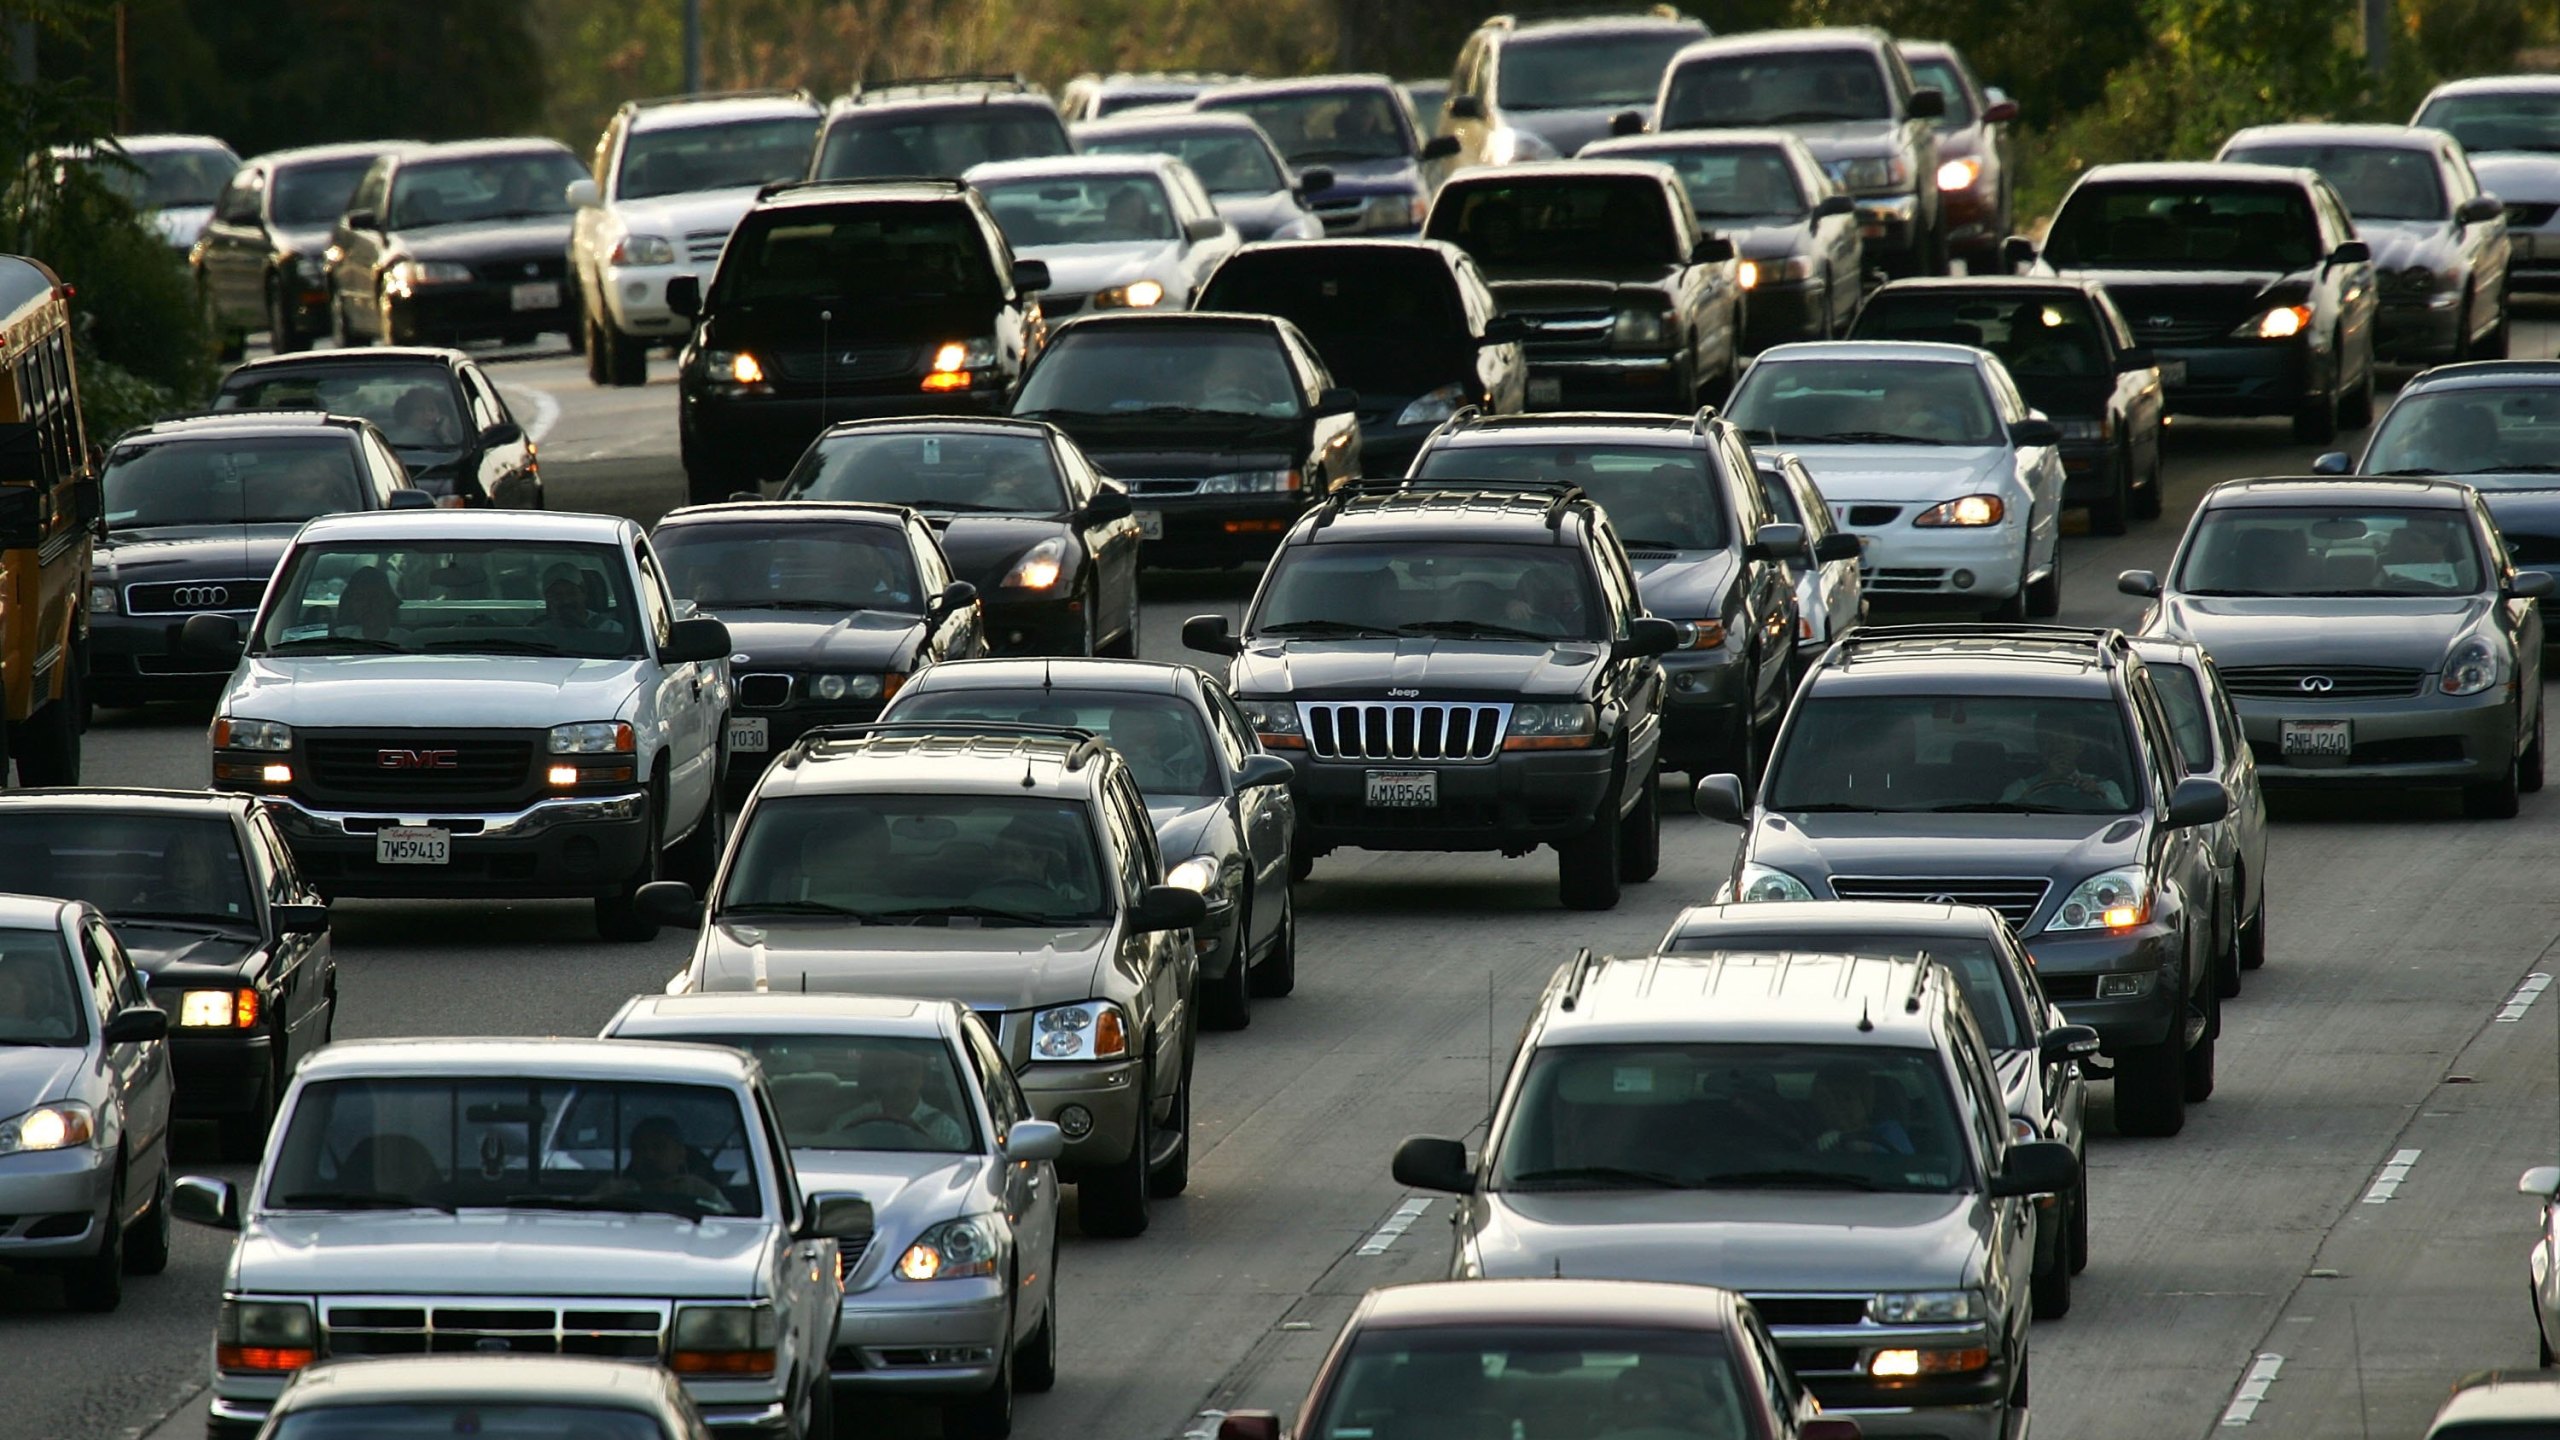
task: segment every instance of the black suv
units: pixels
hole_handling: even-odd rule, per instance
[[[1789,560],[1805,553],[1804,529],[1772,514],[1758,482],[1747,443],[1731,424],[1704,410],[1693,416],[1588,413],[1506,417],[1461,414],[1430,437],[1415,462],[1413,476],[1443,486],[1472,480],[1545,479],[1573,483],[1606,509],[1636,571],[1644,609],[1680,625],[1680,644],[1662,659],[1669,687],[1664,715],[1663,767],[1698,777],[1716,769],[1749,772],[1778,730],[1790,693],[1799,610]],[[1857,539],[1846,535],[1826,537],[1822,559],[1855,558]]]
[[[813,439],[836,420],[918,413],[1002,414],[1044,332],[1036,294],[1049,282],[1045,263],[1015,260],[994,218],[974,191],[957,181],[908,180],[845,184],[801,182],[767,187],[730,237],[707,292],[689,275],[668,279],[668,304],[697,323],[680,357],[680,449],[692,503],[706,503],[789,471]]]
[[[1923,900],[1984,905],[1999,912],[2031,949],[2043,987],[2073,1021],[2095,1027],[2114,1066],[2117,1126],[2128,1134],[2169,1135],[2183,1127],[2186,1103],[2210,1097],[2220,1022],[2218,937],[2237,931],[2216,921],[2236,900],[2219,881],[2208,828],[2227,814],[2230,798],[2219,780],[2186,774],[2151,675],[2121,632],[2049,626],[1863,626],[1837,642],[1805,677],[1756,800],[1748,806],[1738,777],[1717,775],[1698,788],[1700,812],[1745,826],[1725,900]]]
[[[1045,91],[1016,75],[957,75],[914,79],[875,86],[859,86],[830,105],[813,150],[809,179],[830,180],[929,176],[955,178],[979,163],[1070,154],[1073,148],[1057,108]]]
[[[1526,853],[1542,844],[1557,848],[1562,902],[1575,909],[1613,908],[1623,882],[1650,879],[1660,856],[1656,791],[1665,679],[1658,657],[1680,644],[1679,626],[1645,614],[1631,565],[1604,511],[1579,489],[1559,484],[1467,481],[1444,485],[1410,481],[1345,487],[1295,525],[1268,568],[1237,637],[1223,615],[1194,616],[1183,628],[1190,648],[1230,656],[1229,686],[1267,747],[1292,761],[1300,820],[1299,873],[1334,847]]]

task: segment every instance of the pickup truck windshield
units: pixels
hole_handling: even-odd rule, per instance
[[[1767,808],[1781,812],[2124,814],[2139,808],[2144,792],[2121,712],[2112,698],[1912,694],[1807,697],[1800,702],[1768,789]]]
[[[323,432],[307,438],[218,439],[209,437],[120,446],[111,455],[101,480],[110,531],[179,526],[295,524],[323,515],[366,508],[353,438],[343,432]]]
[[[702,1085],[518,1077],[398,1078],[325,1081],[304,1089],[277,1149],[263,1200],[266,1209],[323,1211],[476,1208],[661,1212],[693,1217],[763,1214],[760,1167],[737,1096],[727,1089]]]
[[[1557,176],[1535,180],[1464,182],[1434,208],[1429,235],[1459,245],[1485,266],[1560,265],[1581,268],[1680,264],[1672,208],[1661,185],[1645,178],[1616,176],[1582,177]]]
[[[222,924],[255,926],[257,913],[252,886],[231,819],[160,814],[112,815],[89,809],[51,811],[12,809],[0,834],[0,871],[21,892],[87,901],[120,926],[129,918],[200,919]]]
[[[1771,127],[1894,119],[1896,108],[1883,69],[1874,55],[1863,49],[1744,52],[1691,61],[1672,71],[1660,107],[1659,128],[1664,131],[1697,129]]]
[[[798,520],[769,523],[722,521],[664,526],[651,537],[675,596],[711,613],[760,609],[922,612],[918,578],[903,526],[868,523],[818,523]]]
[[[649,626],[629,588],[627,561],[611,546],[530,541],[434,543],[381,541],[298,546],[273,590],[253,651],[280,657],[337,654],[463,654],[628,658],[642,654]]]
[[[1078,926],[1102,922],[1113,912],[1102,880],[1106,872],[1092,827],[1083,806],[1026,796],[865,794],[784,796],[758,803],[746,819],[715,908],[715,918],[767,920],[805,914],[841,925],[846,918],[883,925]]]

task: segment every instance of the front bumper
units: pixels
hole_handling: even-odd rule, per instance
[[[2377,359],[2429,363],[2459,359],[2461,349],[2460,291],[2450,291],[2437,294],[2404,298],[2386,298],[2379,308],[2375,333]]]
[[[888,1275],[869,1289],[845,1295],[829,1372],[839,1390],[929,1396],[974,1394],[985,1390],[999,1378],[1002,1351],[1011,1341],[1005,1283],[993,1277],[954,1281],[906,1282]]]
[[[2430,670],[2418,695],[2403,700],[2318,703],[2235,698],[2235,702],[2264,787],[2403,786],[2456,785],[2498,780],[2508,773],[2516,753],[2519,715],[2513,683],[2470,697],[2445,696],[2435,689],[2439,676]],[[2343,763],[2288,759],[2281,754],[2284,721],[2349,720],[2352,751]]]
[[[1058,1123],[1069,1136],[1057,1166],[1061,1178],[1071,1182],[1127,1159],[1135,1139],[1142,1094],[1143,1062],[1136,1058],[1104,1063],[1030,1063],[1017,1072],[1018,1081],[1037,1118]]]
[[[543,800],[515,812],[453,814],[412,808],[351,811],[313,809],[288,796],[269,797],[268,806],[305,876],[330,896],[402,898],[587,898],[618,894],[643,860],[652,832],[646,792]],[[375,862],[375,832],[392,824],[435,824],[451,831],[450,862],[445,865],[383,865]]]
[[[1915,192],[1891,195],[1856,195],[1854,200],[1864,251],[1870,259],[1881,255],[1902,257],[1916,254],[1922,246],[1918,196]]]
[[[2180,929],[2155,921],[2123,932],[2079,931],[2035,935],[2025,939],[2040,982],[2071,1023],[2087,1025],[2099,1031],[2103,1052],[2111,1056],[2160,1043],[2184,1019],[2186,998],[2176,983],[2184,947]],[[2099,999],[2107,977],[2128,977],[2114,983],[2132,985],[2139,993]]]
[[[188,614],[134,616],[91,613],[90,624],[89,674],[94,694],[109,701],[210,698],[231,675],[232,667],[202,660],[184,652],[177,641]],[[245,628],[254,611],[232,612]]]
[[[0,1218],[0,1266],[84,1258],[96,1252],[104,1233],[103,1224],[112,1189],[113,1167],[109,1156],[90,1145],[0,1157]]]
[[[704,269],[688,265],[605,266],[599,274],[599,296],[611,325],[626,335],[656,339],[681,339],[691,332],[693,320],[675,314],[665,304],[667,283],[677,276],[691,276],[706,287],[710,278]]]
[[[1623,410],[1633,408],[1679,412],[1695,408],[1687,380],[1669,354],[1594,355],[1584,356],[1545,355],[1532,350],[1528,357],[1529,410]]]
[[[1726,771],[1745,772],[1743,750],[1749,731],[1747,720],[1751,700],[1745,671],[1721,650],[1673,652],[1662,659],[1667,681],[1663,723],[1663,767],[1697,775]]]
[[[1926,509],[1929,502],[1876,502],[1897,504],[1900,512],[1889,528],[1856,532],[1865,548],[1860,564],[1864,593],[1873,600],[1902,596],[1947,597],[1970,603],[1995,603],[2019,592],[2028,530],[2015,504],[1999,525],[1970,528],[1949,527],[1924,529],[1910,524],[1906,516]],[[1870,502],[1848,501],[1851,507]]]
[[[983,625],[989,653],[996,656],[1025,655],[1075,656],[1084,654],[1085,601],[1080,597],[1061,595],[1028,598],[1029,592],[998,590],[984,599]]]
[[[1890,1440],[2006,1440],[2010,1412],[2004,1400],[1959,1405],[1929,1406],[1835,1402],[1817,1386],[1809,1387],[1823,1403],[1823,1415],[1856,1420],[1862,1435]]]
[[[489,338],[517,340],[548,332],[565,332],[580,323],[579,300],[573,285],[557,279],[551,281],[559,295],[556,304],[520,309],[514,303],[515,285],[472,282],[423,288],[406,297],[394,297],[389,301],[395,329],[400,335],[432,340]]]
[[[2071,440],[2058,447],[2065,474],[2064,498],[2065,504],[2081,504],[2112,499],[2118,492],[2119,484],[2128,480],[2121,473],[2126,467],[2126,453],[2110,442],[2103,440]]]
[[[783,479],[827,424],[849,420],[917,415],[995,415],[1004,413],[1008,399],[1003,384],[993,383],[966,391],[931,395],[911,386],[891,391],[853,390],[828,396],[710,395],[687,380],[681,402],[684,448],[689,463],[708,462],[742,481]]]
[[[2292,414],[2322,394],[2313,378],[2312,352],[2305,339],[2235,341],[2231,344],[2164,348],[2157,351],[2163,369],[2174,374],[2177,363],[2184,364],[2184,378],[2166,386],[2166,406],[2171,413],[2238,418]]]
[[[1828,339],[1827,299],[1819,279],[1797,281],[1764,282],[1747,291],[1743,329],[1744,348],[1755,352],[1777,344]]]
[[[285,1385],[285,1377],[245,1377],[217,1375],[206,1428],[207,1440],[254,1440]],[[697,1410],[711,1434],[748,1440],[797,1440],[788,1407],[781,1402],[743,1403],[712,1400],[694,1393]]]
[[[152,990],[150,999],[173,1017],[169,1043],[173,1074],[173,1115],[181,1119],[216,1119],[250,1114],[259,1101],[262,1087],[274,1068],[274,1040],[267,1031],[175,1027],[185,986]]]
[[[1435,851],[1495,851],[1514,856],[1582,834],[1595,821],[1611,790],[1613,757],[1605,747],[1580,750],[1505,752],[1490,762],[1438,764],[1415,761],[1364,762],[1316,760],[1303,751],[1281,751],[1294,767],[1299,833],[1304,846],[1319,853],[1343,846],[1382,850]],[[1439,804],[1426,808],[1372,808],[1366,804],[1366,775],[1371,770],[1435,770]]]
[[[1141,563],[1148,567],[1185,568],[1228,566],[1267,560],[1314,496],[1302,491],[1217,496],[1132,497],[1139,512],[1160,517],[1161,535],[1144,540],[1140,550]]]

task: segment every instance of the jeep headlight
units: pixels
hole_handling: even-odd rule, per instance
[[[1124,1058],[1129,1052],[1127,1019],[1119,1006],[1107,1001],[1094,1000],[1037,1011],[1033,1017],[1031,1059],[1035,1061],[1090,1061]]]
[[[2152,906],[2147,874],[2142,866],[2130,866],[2094,875],[2076,885],[2044,928],[2049,932],[2101,929],[2127,929],[2148,921]]]
[[[1049,590],[1057,585],[1063,573],[1066,554],[1066,542],[1062,536],[1052,536],[1042,540],[1026,551],[1008,572],[1002,582],[1004,589]]]
[[[1942,1325],[1975,1322],[1987,1319],[1989,1312],[1984,1293],[1971,1289],[1877,1293],[1870,1298],[1867,1309],[1869,1321],[1885,1325]]]
[[[1663,343],[1669,331],[1669,318],[1662,310],[1650,307],[1630,307],[1617,310],[1612,329],[1612,344],[1623,347],[1657,346]]]
[[[814,676],[810,684],[811,694],[820,701],[867,700],[879,698],[884,692],[884,678],[877,674],[857,674],[825,673]]]
[[[1294,703],[1284,699],[1259,699],[1236,697],[1238,705],[1259,736],[1267,742],[1278,739],[1302,742],[1304,733],[1301,717]]]
[[[96,1134],[94,1114],[90,1106],[77,1101],[62,1101],[32,1109],[0,1122],[0,1154],[52,1151],[88,1143]]]
[[[2482,693],[2504,682],[2508,674],[2506,647],[2485,634],[2474,632],[2457,641],[2448,654],[2441,670],[2440,687],[2445,695],[2466,696]]]
[[[293,733],[290,726],[280,722],[232,717],[218,717],[213,724],[213,748],[286,753],[293,748]]]
[[[1786,871],[1756,863],[1746,863],[1740,868],[1733,892],[1735,901],[1746,903],[1808,901],[1815,899],[1811,891],[1801,880]]]
[[[1596,740],[1597,718],[1595,706],[1584,702],[1524,703],[1513,706],[1504,744],[1505,749],[1570,748],[1588,745]]]
[[[993,1275],[999,1246],[991,1225],[981,1217],[960,1217],[941,1222],[924,1231],[902,1254],[895,1268],[899,1277],[911,1281],[947,1280]]]
[[[1446,420],[1470,400],[1469,389],[1464,384],[1452,383],[1433,390],[1413,400],[1399,412],[1394,423],[1398,425],[1436,424]]]

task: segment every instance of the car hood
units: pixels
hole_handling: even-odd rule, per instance
[[[456,712],[457,687],[469,687],[468,729],[546,729],[569,718],[626,719],[648,661],[559,657],[444,655],[356,655],[298,658],[250,657],[233,677],[218,713],[317,728],[441,723]]]
[[[2388,272],[2419,264],[2436,269],[2457,259],[2460,239],[2448,220],[2369,220],[2359,218],[2356,222],[2357,236],[2367,242],[2373,253],[2373,263],[2378,271]]]
[[[1481,267],[1505,312],[1594,308],[1611,305],[1618,290],[1629,288],[1667,290],[1675,284],[1680,267],[1660,263],[1608,264],[1595,262],[1575,265],[1485,264]]]
[[[1232,194],[1212,197],[1214,206],[1221,217],[1236,228],[1243,241],[1268,240],[1282,229],[1302,222],[1308,215],[1289,191],[1275,191],[1261,195]]]
[[[1164,862],[1169,868],[1202,851],[1207,833],[1223,810],[1223,801],[1217,798],[1184,796],[1163,799],[1149,798],[1147,808]]]
[[[725,608],[707,612],[728,626],[734,667],[792,667],[816,665],[858,669],[897,668],[910,657],[923,632],[921,616],[883,611],[860,611],[839,615],[807,612]]]
[[[313,226],[271,227],[271,233],[276,249],[281,253],[304,257],[318,258],[329,246],[332,236],[331,228],[325,224]]]
[[[1971,1194],[1854,1194],[1772,1191],[1501,1193],[1484,1196],[1485,1222],[1474,1237],[1484,1278],[1550,1277],[1658,1280],[1722,1286],[1745,1291],[1859,1292],[1961,1288],[1980,1274],[1987,1246],[1982,1227],[1986,1211]]]
[[[262,948],[261,940],[249,933],[213,933],[136,919],[110,919],[111,930],[134,963],[155,983],[235,975],[243,962]]]
[[[2469,161],[2483,189],[2495,194],[2505,203],[2560,203],[2560,155],[2513,152],[2469,155]]]
[[[1381,699],[1389,688],[1410,691],[1422,700],[1577,697],[1586,693],[1594,672],[1607,661],[1608,651],[1597,643],[1559,642],[1554,643],[1417,637],[1382,637],[1369,639],[1257,640],[1250,643],[1232,666],[1233,689],[1238,695],[1311,700],[1333,698]]]
[[[1544,109],[1529,111],[1506,110],[1503,117],[1513,128],[1527,132],[1546,142],[1560,157],[1573,158],[1584,146],[1609,137],[1613,119],[1622,113],[1641,112],[1648,106],[1638,104]]]
[[[219,525],[151,527],[113,531],[94,548],[96,563],[112,568],[119,584],[201,577],[209,579],[270,578],[301,522],[290,522],[270,525]]]
[[[14,1115],[67,1094],[88,1053],[80,1046],[0,1045],[0,1114]]]
[[[708,232],[729,233],[755,201],[758,187],[738,187],[726,189],[616,202],[613,208],[626,233],[656,235],[669,241],[681,256],[687,251],[687,236]]]
[[[232,1257],[230,1279],[235,1288],[294,1294],[582,1296],[745,1299],[760,1297],[762,1257],[774,1227],[763,1219],[707,1218],[697,1223],[674,1216],[465,1209],[459,1213],[262,1214],[246,1229]]]
[[[1741,565],[1732,551],[1641,551],[1629,542],[1630,559],[1638,574],[1640,595],[1648,612],[1658,616],[1691,619],[1720,617]]]
[[[1178,246],[1173,241],[1150,241],[1025,247],[1018,252],[1019,257],[1042,260],[1050,269],[1052,291],[1063,294],[1084,294],[1152,277],[1163,283],[1178,279]]]
[[[983,1193],[980,1176],[989,1159],[985,1155],[795,1148],[791,1154],[802,1194],[844,1194],[857,1195],[872,1207],[874,1235],[891,1243],[869,1247],[873,1267],[884,1270],[902,1254],[906,1245],[935,1223],[985,1207],[972,1203]]]
[[[1835,505],[1862,501],[1935,502],[1978,491],[2001,492],[2014,483],[2014,451],[1995,446],[1828,445],[1790,442],[1786,447],[1800,457],[1827,500]]]
[[[955,578],[970,581],[990,603],[1003,598],[1001,584],[1021,555],[1045,539],[1071,534],[1069,525],[1061,519],[1029,516],[957,515],[946,521],[937,515],[932,521]],[[1074,547],[1070,545],[1070,563],[1074,557]]]
[[[1727,238],[1741,257],[1756,260],[1783,259],[1812,250],[1813,234],[1811,221],[1774,225],[1742,225],[1701,216],[1698,221],[1704,230]]]
[[[1104,924],[1076,928],[891,926],[864,927],[833,920],[722,920],[706,929],[697,955],[702,989],[720,991],[775,990],[917,995],[954,1000],[980,1010],[1018,1010],[1095,996],[1111,933]]]
[[[182,248],[191,247],[210,220],[214,208],[208,204],[197,206],[176,206],[150,212],[149,222],[169,245]]]
[[[1899,122],[1888,120],[1864,120],[1778,126],[1798,136],[1820,162],[1893,155],[1903,147]]]
[[[2335,664],[2437,670],[2456,637],[2487,614],[2486,597],[2404,598],[2364,597],[2312,598],[2301,597],[2223,598],[2172,595],[2163,602],[2155,629],[2192,638],[2206,648],[2225,671],[2248,666]]]
[[[1410,194],[1421,189],[1418,163],[1411,157],[1387,157],[1367,160],[1318,160],[1291,164],[1297,170],[1319,167],[1332,169],[1335,178],[1333,186],[1316,197],[1321,201],[1330,202],[1346,198],[1385,194]]]
[[[564,258],[572,224],[571,216],[561,215],[472,224],[436,226],[399,232],[395,242],[402,252],[414,258],[469,261]]]
[[[1803,813],[1763,811],[1754,815],[1740,858],[1782,869],[1811,885],[1837,874],[1865,877],[2050,876],[2060,886],[2138,858],[2142,824],[2137,815]]]

